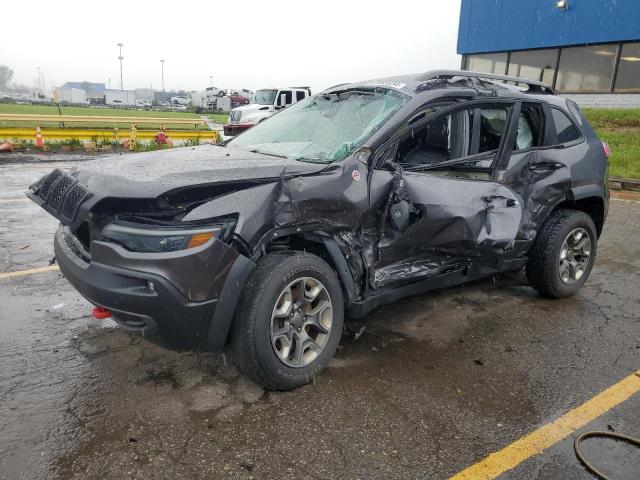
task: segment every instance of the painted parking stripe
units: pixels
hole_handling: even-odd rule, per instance
[[[52,271],[56,271],[60,268],[56,265],[51,265],[49,266],[17,271],[0,273],[0,279],[4,279],[8,278],[17,277],[33,274],[47,272]]]
[[[530,433],[499,451],[492,453],[484,459],[453,476],[450,480],[486,480],[493,479],[507,471],[512,469],[529,458],[541,453],[546,449],[565,438],[588,423],[594,420],[640,391],[640,370],[622,380],[556,420]]]

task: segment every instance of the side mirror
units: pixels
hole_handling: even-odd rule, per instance
[[[286,98],[286,93],[285,95],[284,93],[280,95],[278,103],[278,106],[283,107],[284,107],[287,105]]]

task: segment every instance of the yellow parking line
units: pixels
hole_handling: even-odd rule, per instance
[[[0,199],[0,203],[9,203],[20,202],[25,200],[29,200],[28,196],[23,198],[18,198],[4,199]]]
[[[18,271],[0,273],[0,279],[4,279],[13,277],[17,277],[32,274],[45,272],[58,270],[60,268],[56,265],[51,265],[49,266],[36,268]]]
[[[450,480],[486,480],[493,479],[505,472],[512,469],[527,459],[540,453],[606,412],[629,398],[634,394],[640,391],[640,370],[603,391],[585,403],[567,413],[553,422],[542,427],[530,433],[499,451],[492,453],[484,459],[453,476]]]

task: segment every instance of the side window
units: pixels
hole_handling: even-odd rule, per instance
[[[305,97],[305,93],[301,91],[297,91],[296,94],[296,101],[300,101],[304,99]]]
[[[468,113],[465,109],[438,117],[423,125],[412,129],[410,134],[403,140],[398,143],[397,158],[401,164],[409,166],[434,165],[445,161],[465,157],[468,153],[467,137],[465,133],[468,128]]]
[[[278,99],[277,101],[279,106],[286,106],[291,104],[292,102],[293,97],[292,95],[292,91],[288,90],[283,90],[278,93]]]
[[[543,129],[543,114],[540,105],[524,104],[523,103],[518,124],[518,129],[514,147],[514,151],[538,147],[542,145]]]
[[[562,111],[556,108],[552,108],[551,111],[557,134],[559,144],[569,143],[577,140],[581,138],[581,133],[567,115]]]
[[[488,152],[493,151],[498,149],[505,131],[507,122],[507,108],[482,108],[476,109],[472,112],[472,123],[471,138],[472,144],[470,152],[472,154]]]
[[[530,120],[522,113],[519,118],[516,139],[515,143],[514,150],[523,150],[531,148],[535,146],[533,130],[531,126]]]

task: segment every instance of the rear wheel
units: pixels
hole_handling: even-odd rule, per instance
[[[591,271],[596,258],[597,242],[596,229],[592,219],[585,212],[569,209],[562,209],[553,213],[538,233],[533,247],[530,252],[526,271],[529,282],[542,296],[553,298],[560,298],[573,295],[583,286]]]
[[[287,390],[306,384],[323,370],[335,352],[341,337],[343,322],[343,298],[341,288],[335,272],[322,260],[314,255],[298,252],[279,252],[268,255],[259,261],[243,290],[242,302],[236,313],[229,348],[232,361],[242,373],[269,390]]]

